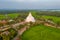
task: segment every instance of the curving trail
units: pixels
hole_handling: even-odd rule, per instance
[[[22,39],[18,37],[21,36],[27,29],[26,25],[25,27],[22,28],[18,30],[18,33],[16,37],[12,39],[15,40],[20,40]],[[22,23],[18,23],[14,25],[12,25],[14,29],[16,26],[17,28],[20,24],[24,24],[26,22],[20,22]]]
[[[18,31],[18,35],[12,40],[20,40],[22,39],[18,37],[23,34],[27,29],[27,27],[24,27],[19,30]]]

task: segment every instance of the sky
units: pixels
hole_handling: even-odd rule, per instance
[[[60,9],[60,0],[0,0],[0,9]]]

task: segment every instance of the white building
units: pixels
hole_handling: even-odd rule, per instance
[[[25,20],[25,22],[35,22],[35,20],[30,11],[29,14]]]

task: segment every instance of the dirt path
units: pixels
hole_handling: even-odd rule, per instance
[[[27,29],[27,27],[24,27],[19,30],[18,31],[18,35],[12,40],[20,40],[22,39],[18,37],[23,34]]]
[[[18,34],[21,35],[27,30],[27,27],[25,27],[21,28],[19,31],[18,29]]]

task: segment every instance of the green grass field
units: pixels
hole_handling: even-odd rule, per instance
[[[5,19],[6,17],[4,15],[0,15],[0,19]]]
[[[18,13],[15,13],[11,14],[7,14],[8,17],[12,18],[12,19],[17,17],[19,14]],[[6,19],[6,15],[0,14],[0,19]]]
[[[33,27],[26,31],[22,36],[22,40],[60,40],[60,30],[55,28],[47,27],[43,25],[40,25]]]
[[[59,22],[60,22],[60,17],[52,16],[44,16],[45,19],[52,19],[52,21],[56,23]]]
[[[15,18],[20,15],[17,13],[13,13],[15,14],[8,14],[8,16],[12,18]]]

